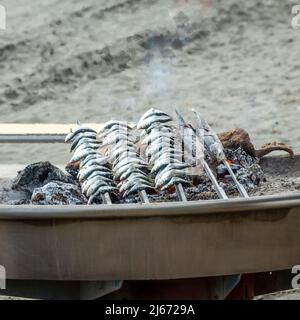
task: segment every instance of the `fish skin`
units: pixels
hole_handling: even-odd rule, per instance
[[[160,187],[167,184],[170,180],[171,178],[176,176],[177,177],[181,177],[185,176],[185,174],[182,170],[174,169],[170,169],[172,170],[165,171],[161,174],[157,175],[155,178],[155,185],[156,187]]]
[[[80,170],[86,169],[88,167],[95,165],[103,165],[107,163],[107,161],[105,161],[102,159],[96,160],[98,159],[91,159],[93,160],[89,160],[85,165],[81,166],[80,165]]]
[[[103,126],[102,130],[99,132],[103,132],[110,129],[111,127],[116,126],[128,128],[128,129],[132,129],[132,128],[127,122],[115,120],[110,120],[106,122]]]
[[[89,143],[82,143],[78,145],[77,146],[73,151],[76,152],[76,150],[80,149],[89,148],[95,149],[99,149],[101,145],[99,142],[91,142]]]
[[[177,150],[172,149],[171,151],[169,147],[167,147],[160,150],[160,151],[155,154],[152,154],[149,158],[149,163],[152,164],[156,163],[156,162],[161,160],[162,158],[166,157],[170,159],[170,162],[174,160],[174,161],[177,160],[181,162],[182,162],[182,152]]]
[[[120,189],[119,187],[120,192],[123,192],[130,189],[131,188],[136,185],[142,185],[149,184],[150,186],[150,182],[149,182],[146,177],[137,177],[139,178],[132,179],[125,182],[121,184]]]
[[[109,184],[109,182],[101,179],[103,178],[99,175],[97,176],[95,176],[91,178],[90,176],[89,179],[85,180],[81,186],[81,189],[84,194],[87,195],[87,191],[90,187],[91,186],[97,182],[100,181],[104,184]]]
[[[146,166],[148,165],[145,161],[140,158],[133,158],[127,157],[123,159],[114,167],[113,166],[113,170],[118,170],[122,167],[128,164],[129,163],[136,165],[134,164],[140,164]]]
[[[128,196],[141,190],[154,190],[154,188],[149,184],[138,184],[134,185],[131,189],[125,191],[123,195],[123,198]]]
[[[102,175],[108,177],[112,176],[111,170],[107,168],[102,166],[95,165],[90,167],[89,167],[84,170],[80,171],[78,175],[78,178],[79,182],[86,180],[92,173],[98,171],[99,173],[100,171]]]
[[[83,160],[82,160],[80,164],[80,168],[84,167],[88,161],[89,162],[91,160],[98,160],[100,162],[102,159],[103,163],[103,164],[108,162],[109,158],[106,156],[102,156],[101,154],[97,153],[95,154],[93,154],[88,156]]]
[[[88,203],[89,205],[93,203],[93,202],[98,196],[107,192],[108,193],[110,193],[118,190],[117,188],[110,186],[106,186],[102,187],[100,186],[97,191],[93,194],[91,196],[88,201]]]
[[[162,175],[171,170],[181,170],[185,169],[189,167],[189,165],[184,163],[169,163],[165,168],[160,171],[159,172],[156,176],[156,179],[159,179]],[[184,172],[182,172],[183,174],[184,176]]]
[[[102,147],[106,147],[113,144],[117,142],[127,142],[136,143],[136,139],[130,138],[130,136],[122,134],[114,134],[116,135],[108,136],[104,139],[102,143]]]
[[[184,185],[188,185],[192,184],[188,181],[182,178],[178,177],[172,177],[170,181],[168,183],[161,187],[162,192],[164,190],[165,190],[178,183],[178,184],[180,183]]]
[[[86,132],[88,133],[85,133],[77,135],[77,136],[72,142],[71,147],[71,151],[75,149],[74,148],[78,145],[77,144],[81,142],[81,140],[85,139],[89,139],[90,140],[96,141],[96,134],[90,132]]]
[[[136,179],[145,180],[143,181],[150,182],[149,178],[146,176],[144,172],[138,173],[139,172],[135,172],[133,173],[129,176],[129,178],[121,180],[120,181],[118,184],[118,187],[120,187],[128,182],[133,181]]]
[[[157,174],[155,178],[155,179],[159,179],[162,175],[169,171],[174,169],[177,170],[182,170],[188,167],[189,166],[184,163],[179,163],[181,164],[175,163],[171,163],[167,164],[165,168],[161,169]]]
[[[166,144],[170,145],[170,144],[174,145],[175,141],[175,138],[173,137],[168,137],[162,136],[160,137],[155,139],[150,142],[147,146],[147,148],[158,144],[162,145],[163,144],[168,145]]]
[[[105,140],[108,140],[112,138],[118,137],[119,135],[123,135],[127,138],[129,135],[129,133],[125,131],[126,132],[120,131],[122,132],[117,131],[113,131],[113,132],[108,133],[104,139],[103,138],[103,142],[104,144]]]
[[[97,138],[102,141],[103,140],[109,136],[112,135],[120,134],[129,135],[130,130],[129,128],[116,125],[113,125],[110,129],[103,131],[105,132],[99,133],[98,132]]]
[[[129,152],[121,153],[120,156],[119,156],[113,161],[112,166],[113,167],[114,167],[121,161],[125,158],[135,158],[139,157],[138,152],[136,151],[132,152]]]
[[[145,155],[148,157],[161,151],[162,150],[170,149],[168,150],[172,151],[170,150],[174,149],[174,141],[172,140],[161,140],[163,141],[155,140],[157,141],[153,143],[148,146],[147,147],[145,150]]]
[[[85,148],[76,151],[71,158],[70,162],[72,163],[73,162],[79,161],[83,159],[89,155],[95,154],[99,154],[98,153],[95,149],[89,148]]]
[[[204,143],[207,150],[211,156],[220,162],[224,161],[226,160],[226,156],[224,152],[223,146],[219,138],[215,132],[212,129],[205,119],[200,116],[200,114],[193,109],[193,111],[196,117],[197,121],[197,129],[199,130],[203,130],[204,134]]]
[[[81,150],[88,149],[86,148],[94,149],[98,149],[99,147],[99,145],[97,144],[83,144],[79,145],[76,149],[75,151],[74,149],[74,155],[77,151],[78,152]]]
[[[113,126],[109,129],[97,134],[97,138],[100,140],[103,140],[105,137],[114,132],[116,132],[120,130],[120,126],[116,125]]]
[[[168,133],[174,132],[175,127],[172,125],[168,125],[164,124],[164,125],[160,123],[153,123],[151,126],[146,129],[143,129],[140,134],[141,139],[142,138],[149,134],[153,132],[163,132]]]
[[[74,158],[76,162],[77,161],[81,160],[90,154],[98,153],[97,152],[98,147],[97,146],[85,145],[81,145],[75,150],[72,157],[71,158],[74,162]],[[91,152],[92,153],[89,153],[89,149]],[[95,152],[92,152],[93,150]]]
[[[109,185],[105,182],[99,179],[99,180],[94,183],[87,189],[86,194],[88,198],[97,191],[97,190],[100,186],[103,187],[107,186]]]
[[[191,125],[186,123],[182,115],[176,110],[176,112],[178,119],[180,131],[180,136],[182,145],[184,149],[184,157],[186,162],[193,163],[197,168],[198,166],[200,171],[203,171],[204,147],[204,146],[197,133],[195,129]]]
[[[111,153],[113,153],[113,152],[118,150],[121,146],[123,148],[125,147],[130,148],[134,148],[135,150],[136,146],[134,143],[133,143],[129,141],[126,142],[126,144],[124,144],[124,141],[120,141],[118,142],[114,145],[112,147],[110,150]]]
[[[134,165],[130,163],[129,164],[122,167],[118,170],[114,172],[115,176],[115,179],[118,180],[119,180],[119,179],[122,175],[124,173],[128,170],[130,169],[133,170],[137,169],[146,170],[147,168],[146,166],[139,164],[134,164]]]
[[[161,124],[169,122],[173,121],[171,120],[173,119],[168,116],[158,116],[154,115],[145,119],[141,122],[139,124],[137,127],[137,129],[147,129],[153,125],[153,124],[157,123]]]
[[[84,184],[91,179],[93,179],[97,177],[97,178],[107,182],[108,183],[112,183],[113,181],[112,177],[110,176],[104,176],[102,172],[100,171],[94,171],[94,172],[90,174],[86,180],[84,180],[83,184],[82,182],[82,186]]]
[[[145,136],[141,142],[144,145],[148,145],[156,141],[157,139],[166,138],[174,139],[174,134],[171,132],[164,132],[154,131],[149,134],[150,135]]]
[[[126,154],[137,153],[136,147],[134,146],[131,147],[123,146],[111,152],[110,151],[109,157],[111,161],[113,161],[119,158],[121,155]]]
[[[164,116],[172,118],[168,115],[168,114],[158,109],[152,108],[151,108],[145,112],[141,117],[137,125],[137,129],[141,123],[146,119],[154,115],[157,116]]]
[[[162,171],[171,164],[173,164],[177,165],[177,169],[178,168],[184,169],[188,167],[188,165],[187,165],[182,162],[177,160],[171,163],[168,158],[163,160],[157,161],[152,168],[150,172],[156,175],[157,173]]]
[[[76,136],[81,133],[89,132],[96,133],[96,131],[88,127],[83,126],[79,125],[78,127],[78,125],[66,136],[65,141],[66,142],[72,141],[75,137]]]
[[[101,170],[105,172],[111,172],[111,170],[105,166],[103,165],[96,164],[88,167],[83,168],[85,169],[80,170],[80,171],[78,175],[83,174],[88,171],[92,170],[93,169],[97,169]]]
[[[143,171],[137,168],[132,170],[130,169],[129,169],[123,173],[120,177],[121,182],[123,180],[124,180],[128,179],[132,174],[137,173],[146,174]]]
[[[83,145],[92,144],[96,144],[100,145],[100,141],[99,143],[96,139],[86,138],[81,139],[77,144],[72,144],[70,148],[70,152],[74,152],[79,147]]]

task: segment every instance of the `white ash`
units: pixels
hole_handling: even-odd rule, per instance
[[[50,182],[39,188],[34,189],[31,199],[31,204],[46,205],[68,205],[73,204],[77,205],[82,204],[86,204],[87,202],[86,198],[83,195],[79,186],[74,184],[66,183],[58,181]]]
[[[265,178],[264,172],[259,164],[259,160],[256,158],[251,156],[245,152],[242,148],[239,148],[235,150],[226,149],[225,151],[227,158],[233,162],[231,167],[237,178],[240,183],[244,185],[247,190],[250,191],[256,188]],[[222,174],[218,174],[218,178],[222,178],[222,176],[225,180],[225,189],[228,188],[234,187],[230,176],[227,171],[224,170],[224,165],[220,164],[216,169],[218,173],[223,170]]]
[[[264,173],[259,164],[259,160],[247,154],[241,147],[235,150],[226,149],[225,152],[228,159],[232,161],[231,167],[237,178],[249,192],[257,190],[262,180],[264,182]],[[185,193],[188,200],[197,200],[216,199],[218,198],[213,185],[205,173],[199,176],[199,180],[197,186],[185,187]],[[233,182],[224,164],[216,165],[207,155],[206,158],[209,163],[212,169],[215,168],[217,178],[220,185],[228,195],[234,195],[238,194],[237,188]],[[165,191],[164,192],[160,192],[156,195],[149,195],[150,202],[159,202],[166,201],[170,202],[174,201],[178,201],[178,199],[175,191],[170,193]],[[123,203],[139,203],[140,201],[138,195],[124,199]]]
[[[67,183],[75,183],[75,182],[72,176],[66,174],[61,170],[57,167],[53,165],[49,162],[37,162],[39,163],[34,163],[26,166],[23,170],[19,171],[17,176],[13,180],[12,185],[12,189],[14,190],[27,192],[31,195],[35,188],[39,188],[52,181],[59,181]]]

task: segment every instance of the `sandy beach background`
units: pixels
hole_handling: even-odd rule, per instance
[[[288,143],[298,151],[300,150],[298,121],[300,113],[299,73],[300,69],[300,30],[294,30],[291,26],[291,8],[297,1],[279,0],[258,1],[218,0],[112,0],[108,1],[92,0],[81,1],[77,0],[1,0],[7,11],[7,30],[0,30],[0,122],[21,123],[59,123],[74,122],[78,119],[84,122],[103,122],[112,118],[134,121],[149,107],[156,107],[172,112],[176,107],[191,120],[190,108],[195,107],[205,116],[218,132],[238,126],[248,130],[257,147],[264,143],[276,140]],[[69,158],[68,147],[63,145],[1,145],[1,163],[25,163],[45,159],[58,163],[65,163]]]

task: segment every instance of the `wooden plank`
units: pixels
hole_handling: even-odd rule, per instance
[[[0,126],[0,143],[64,143],[65,137],[76,124],[19,124],[9,123],[11,124],[2,123]],[[98,132],[102,128],[102,124],[89,123],[85,124]]]
[[[9,123],[0,123],[0,135],[65,135],[69,133],[71,128],[72,128],[77,124],[52,124],[48,123],[38,124],[35,123],[31,124]],[[103,126],[103,124],[91,123],[87,123],[83,125],[88,126],[97,131],[99,131]]]
[[[34,124],[4,123],[0,123],[0,143],[64,143],[65,137],[76,124]],[[83,124],[93,129],[98,132],[103,128],[103,124],[89,123]],[[134,125],[133,123],[130,124]]]

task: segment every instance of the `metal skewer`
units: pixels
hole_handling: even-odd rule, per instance
[[[231,168],[231,167],[227,160],[223,160],[225,161],[223,162],[227,169],[229,173],[235,184],[236,185],[239,192],[244,198],[249,198],[249,196],[247,192],[242,184],[240,184]]]
[[[206,161],[203,158],[202,165],[205,171],[212,183],[220,199],[228,199],[228,197],[225,192],[223,188],[219,185],[217,180],[214,175]],[[183,145],[183,148],[190,148],[192,143],[185,143],[185,127],[191,133],[192,131],[192,136],[196,135],[197,137],[197,132],[192,126],[187,124],[184,119],[182,115],[176,110],[175,110],[178,117],[178,120],[180,129],[180,133]],[[201,148],[201,149],[205,149],[203,144],[199,139],[198,141],[198,146],[202,147]]]
[[[225,192],[223,188],[219,185],[214,175],[206,161],[204,159],[203,163],[204,169],[206,173],[209,177],[219,197],[219,198],[224,199],[228,199],[228,197]]]
[[[101,197],[104,204],[112,205],[112,201],[109,193],[107,192],[103,194],[101,194]]]
[[[181,183],[176,183],[175,185],[175,189],[178,197],[180,201],[186,202],[187,200],[184,190],[184,189]]]
[[[193,108],[192,110],[196,115],[198,122],[198,127],[205,130],[206,132],[210,132],[209,136],[210,136],[214,143],[218,146],[222,161],[226,167],[230,175],[238,190],[242,197],[249,198],[249,196],[243,185],[239,183],[226,158],[223,145],[222,144],[217,135],[211,128],[207,122],[203,119],[202,120],[200,116]],[[212,153],[210,152],[209,151],[209,147],[206,142],[205,144],[207,149],[210,154]],[[215,158],[217,157],[213,154],[211,155]]]
[[[139,190],[138,193],[140,198],[142,202],[142,203],[146,204],[150,203],[148,196],[145,190]]]

